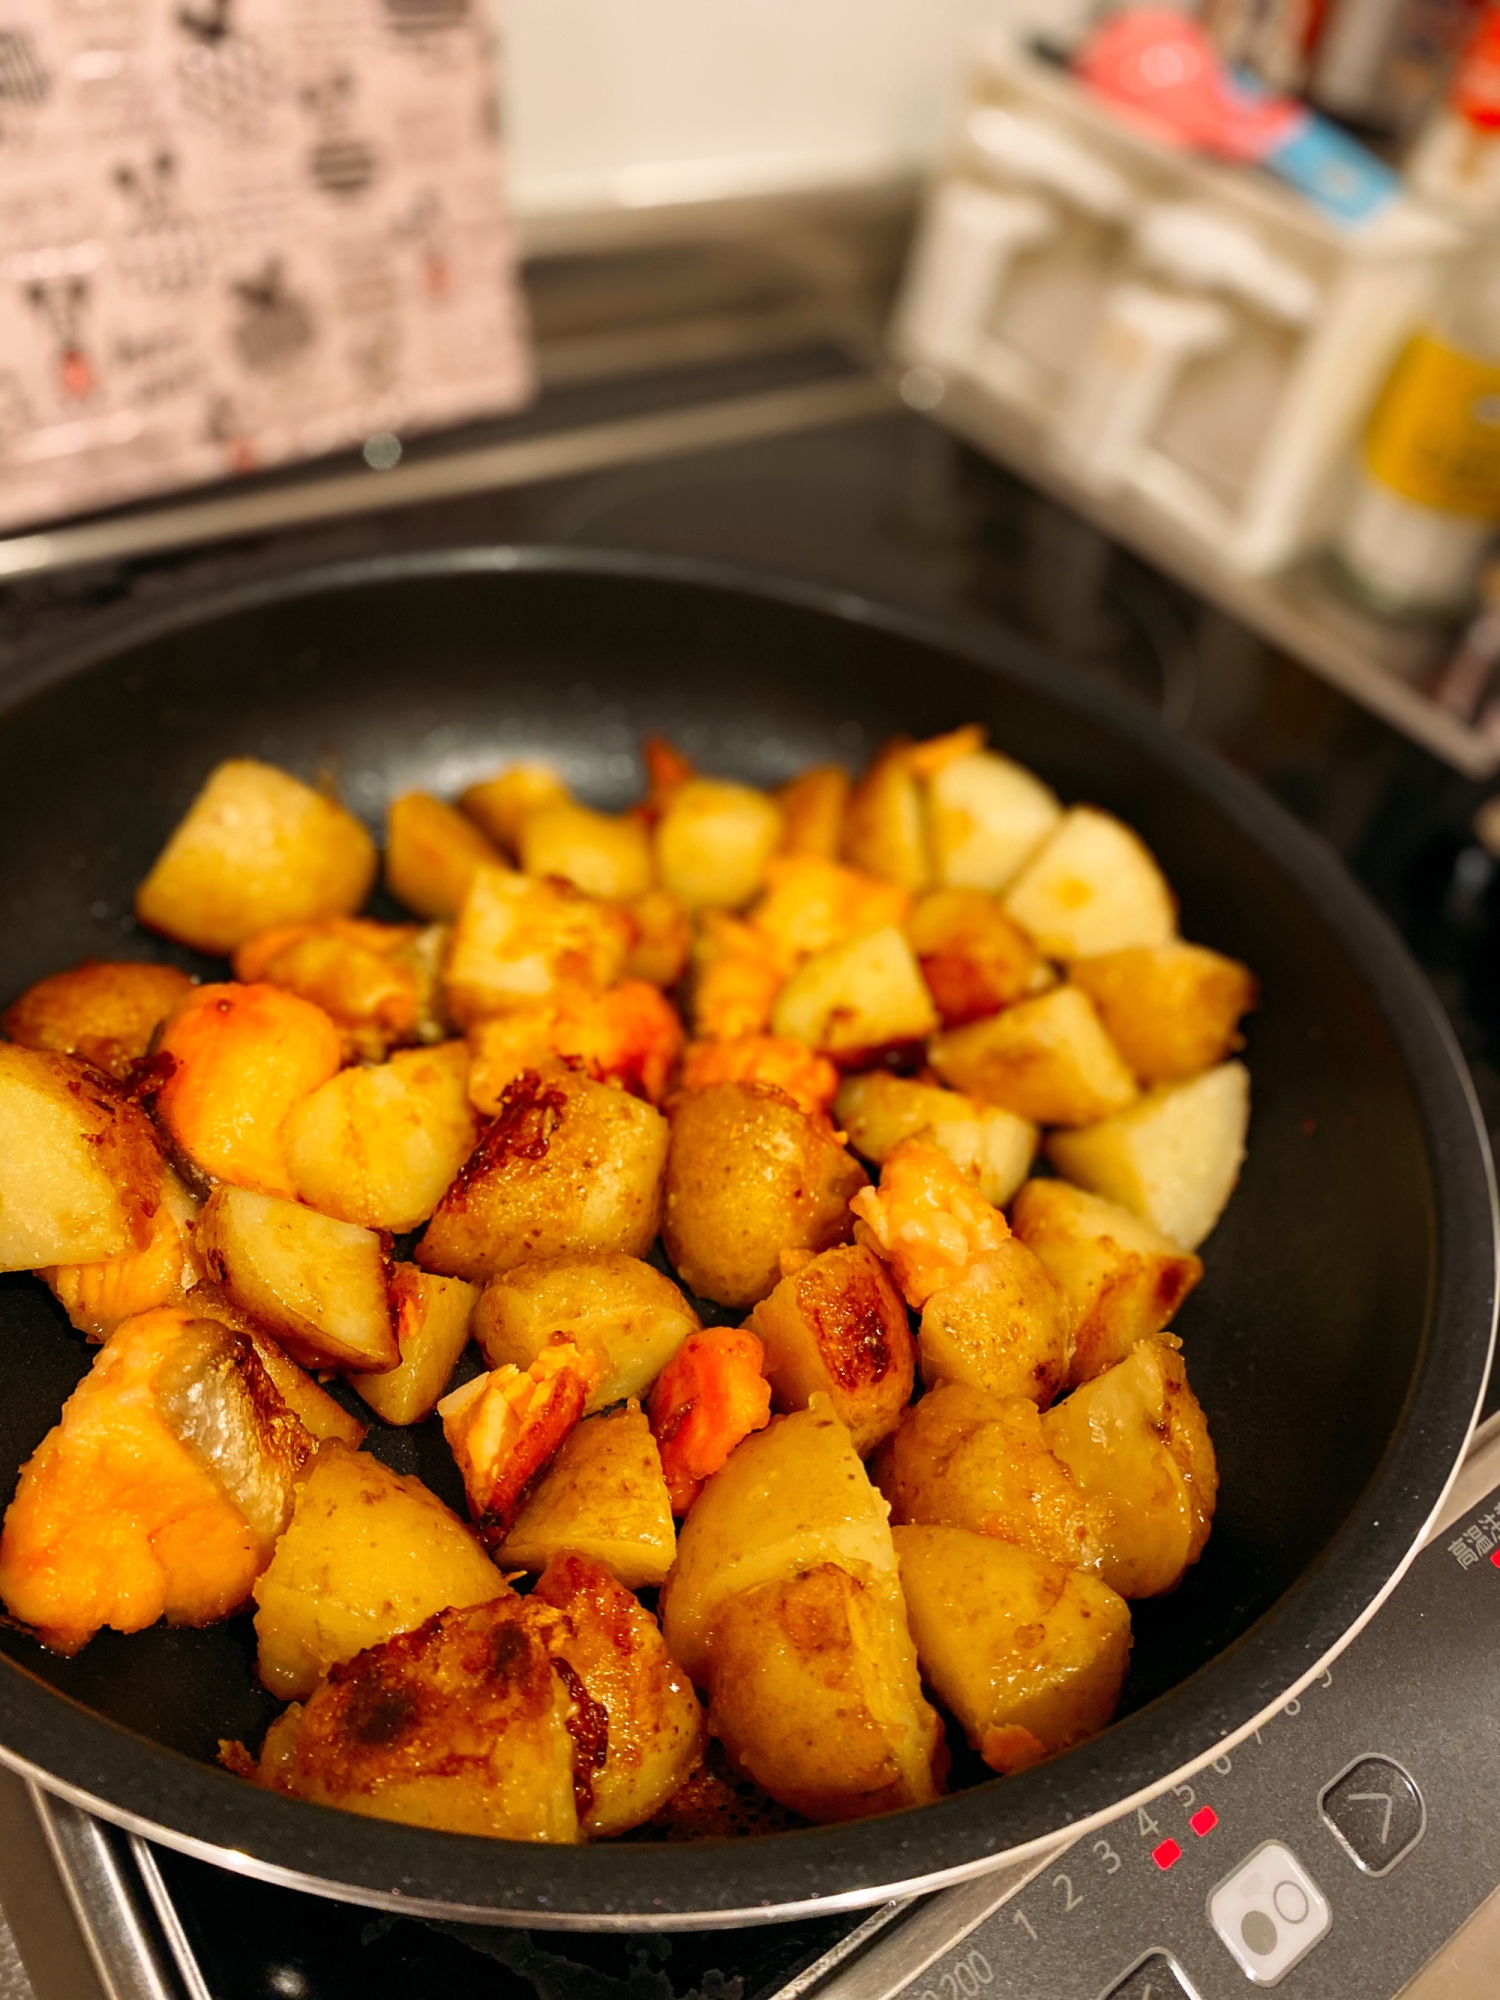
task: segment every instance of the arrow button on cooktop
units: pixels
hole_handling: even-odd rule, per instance
[[[1400,1765],[1382,1755],[1367,1755],[1355,1761],[1325,1787],[1319,1799],[1323,1816],[1356,1865],[1366,1873],[1377,1877],[1388,1872],[1417,1844],[1425,1830],[1426,1804],[1416,1783]]]

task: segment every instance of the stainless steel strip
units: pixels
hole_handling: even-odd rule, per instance
[[[0,1907],[0,2000],[36,2000],[36,1996],[3,1910]]]
[[[132,1880],[132,1855],[126,1839],[115,1829],[31,1784],[28,1789],[107,2000],[201,2000],[201,1995],[186,1995],[169,1952],[164,1949],[138,1878]]]
[[[3,1857],[3,1909],[0,1913],[0,1995],[5,2000],[106,2000],[26,1783],[8,1772],[0,1770],[0,1853]]]
[[[457,497],[859,419],[899,407],[888,383],[866,373],[848,378],[656,413],[424,459],[383,472],[366,470],[212,499],[182,501],[125,517],[49,529],[0,540],[0,581],[189,547],[295,526]]]
[[[140,1835],[129,1835],[129,1848],[173,1959],[188,2000],[214,2000],[163,1876],[154,1850]]]

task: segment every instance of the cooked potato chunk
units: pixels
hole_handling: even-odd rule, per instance
[[[764,794],[744,785],[694,778],[675,789],[656,828],[656,863],[662,885],[678,897],[688,910],[744,907],[761,887],[767,862],[782,834],[781,810]]]
[[[185,1310],[167,1308],[122,1323],[64,1406],[61,1418],[25,1467],[0,1535],[0,1601],[55,1651],[74,1654],[102,1627],[136,1632],[164,1617],[172,1624],[203,1625],[225,1617],[243,1602],[290,1515],[294,1477],[313,1450],[312,1438],[284,1405],[245,1337]]]
[[[656,1443],[638,1402],[632,1397],[623,1407],[588,1418],[574,1427],[525,1501],[496,1557],[502,1568],[544,1571],[553,1560],[571,1551],[603,1565],[629,1591],[662,1584],[675,1556],[676,1540],[672,1511]]]
[[[282,1699],[308,1694],[333,1667],[400,1632],[411,1631],[445,1607],[481,1604],[506,1594],[507,1585],[468,1529],[419,1480],[395,1473],[369,1455],[330,1442],[322,1447],[298,1490],[291,1522],[255,1587],[258,1670],[264,1685]]]
[[[1146,1222],[1113,1204],[1056,1179],[1027,1181],[1017,1196],[1011,1218],[1014,1234],[1040,1259],[1066,1296],[1073,1323],[1073,1351],[1068,1380],[1076,1386],[1122,1360],[1137,1340],[1168,1325],[1182,1301],[1202,1277],[1202,1263]]]
[[[849,1198],[867,1182],[862,1169],[819,1123],[814,1122],[773,1086],[726,1083],[680,1095],[670,1107],[671,1143],[667,1159],[662,1224],[663,1239],[672,1262],[692,1291],[725,1305],[747,1307],[767,1295],[780,1278],[780,1251],[797,1247],[820,1252],[852,1237]]]
[[[293,1196],[296,1187],[283,1148],[283,1125],[290,1109],[338,1073],[342,1056],[338,1030],[321,1008],[271,985],[220,984],[197,987],[163,1026],[156,1058],[165,1076],[155,1098],[155,1115],[180,1160],[203,1177],[230,1182],[272,1195]]]
[[[912,951],[899,927],[892,925],[813,955],[789,977],[774,1003],[771,1025],[775,1034],[798,1039],[849,1067],[887,1048],[922,1039],[936,1027],[938,1017]]]
[[[298,1204],[240,1187],[220,1186],[206,1204],[196,1226],[196,1246],[207,1270],[235,1305],[265,1326],[297,1359],[310,1367],[386,1370],[400,1361],[387,1289],[385,1253],[379,1237],[368,1230],[324,1216]]]
[[[579,1683],[571,1688],[559,1672],[549,1642],[570,1624],[564,1613],[508,1595],[487,1603],[442,1611],[416,1630],[401,1633],[336,1669],[303,1706],[290,1708],[266,1736],[259,1781],[275,1790],[376,1818],[495,1838],[572,1844],[580,1839],[575,1783],[589,1772],[574,1746],[604,1741],[606,1713]]]
[[[816,1821],[842,1821],[928,1802],[937,1796],[947,1760],[940,1719],[921,1695],[916,1658],[902,1607],[868,1580],[827,1561],[738,1593],[724,1604],[714,1625],[708,1653],[709,1727],[736,1766],[782,1803]]]
[[[1216,1065],[1240,1045],[1237,1022],[1256,1002],[1256,982],[1244,965],[1205,948],[1180,942],[1119,951],[1076,961],[1069,976],[1092,1000],[1112,1039],[1142,1084],[1183,1080]]]
[[[903,888],[830,860],[811,855],[773,855],[766,869],[767,890],[753,908],[748,919],[756,931],[769,938],[787,955],[788,963],[906,921],[911,898]]]
[[[433,1048],[401,1051],[379,1066],[346,1068],[292,1107],[282,1127],[282,1148],[299,1197],[322,1213],[369,1228],[405,1232],[427,1220],[474,1148],[480,1123],[468,1097],[469,1055],[462,1041]]]
[[[555,1661],[571,1670],[608,1720],[602,1759],[596,1744],[588,1743],[594,1759],[585,1768],[586,1739],[575,1729],[575,1773],[591,1796],[580,1808],[581,1828],[589,1839],[606,1838],[643,1823],[683,1784],[701,1757],[706,1734],[702,1712],[689,1679],[669,1657],[655,1620],[603,1565],[580,1553],[557,1555],[535,1588],[534,1599],[564,1612],[571,1631],[552,1640]]]
[[[930,892],[919,901],[907,921],[907,935],[944,1026],[958,1027],[1020,1001],[1033,991],[1042,966],[1032,942],[1004,913],[994,897],[975,889],[944,888]]]
[[[469,1337],[471,1317],[480,1295],[477,1288],[461,1280],[425,1274],[409,1264],[396,1264],[390,1276],[389,1291],[401,1361],[389,1371],[355,1373],[349,1382],[384,1422],[403,1426],[418,1422],[431,1414],[441,1399]]]
[[[571,802],[571,794],[559,774],[547,764],[527,762],[514,765],[491,778],[469,787],[461,794],[460,807],[475,821],[497,848],[514,857],[519,851],[522,824],[529,813],[541,807]]]
[[[266,982],[297,994],[321,1008],[340,1028],[350,1060],[382,1061],[392,1047],[437,1038],[431,1018],[436,997],[432,963],[435,926],[424,929],[414,924],[386,924],[356,919],[330,919],[318,924],[284,926],[258,935],[237,949],[232,958],[235,979],[247,983]]]
[[[515,1008],[551,1000],[574,990],[600,991],[620,978],[633,937],[632,920],[620,909],[591,899],[562,882],[543,882],[493,867],[477,871],[453,929],[446,975],[446,996],[454,1018],[465,1025]]]
[[[1010,1773],[1102,1730],[1115,1712],[1129,1659],[1131,1640],[1129,1607],[1102,1581],[1011,1545],[955,1528],[904,1525],[894,1531],[908,1616],[924,1678],[958,1719],[974,1749],[996,1770]]]
[[[68,971],[48,976],[31,987],[0,1016],[0,1025],[11,1041],[24,1047],[76,1056],[120,1080],[128,1078],[133,1063],[146,1055],[155,1029],[192,988],[188,975],[171,966],[89,960]]]
[[[929,787],[930,836],[937,880],[950,887],[997,891],[1004,889],[1062,818],[1062,810],[1053,792],[1024,767],[992,751],[978,750],[947,762],[934,774]]]
[[[625,901],[645,894],[652,885],[653,873],[650,838],[644,821],[639,816],[603,814],[569,801],[557,801],[528,810],[520,823],[519,856],[522,868],[532,876],[564,879],[587,894],[607,900]]]
[[[598,1357],[602,1374],[585,1407],[592,1412],[645,1392],[700,1322],[676,1284],[638,1257],[607,1251],[566,1251],[514,1265],[485,1286],[471,1328],[492,1369],[509,1363],[527,1369],[556,1332]]]
[[[198,1279],[197,1267],[190,1249],[191,1227],[199,1205],[170,1168],[163,1167],[160,1198],[146,1248],[103,1261],[43,1267],[38,1273],[63,1306],[73,1327],[97,1342],[106,1339],[122,1321],[155,1307],[181,1304]]]
[[[961,1093],[877,1070],[845,1079],[834,1103],[834,1117],[856,1151],[879,1165],[904,1138],[926,1137],[975,1183],[984,1199],[998,1208],[1008,1202],[1029,1171],[1039,1138],[1035,1126],[1001,1107],[984,1105]]]
[[[1170,942],[1176,935],[1176,906],[1169,887],[1148,850],[1131,828],[1092,807],[1072,808],[1005,894],[1004,909],[1048,956],[1066,960]]]
[[[1102,1516],[1103,1579],[1123,1596],[1133,1598],[1159,1595],[1174,1588],[1201,1553],[1209,1535],[1217,1492],[1216,1461],[1203,1413],[1188,1384],[1178,1340],[1167,1333],[1139,1340],[1125,1360],[1081,1387],[1042,1419],[1042,1433],[1051,1452],[1063,1463]]]
[[[836,859],[842,848],[845,813],[851,787],[848,774],[841,766],[831,765],[809,768],[780,788],[774,796],[784,818],[780,852]]]
[[[648,1250],[658,1228],[668,1137],[667,1121],[654,1108],[620,1091],[579,1076],[526,1073],[506,1090],[497,1116],[483,1130],[477,1147],[444,1196],[415,1254],[422,1268],[478,1281],[532,1259],[572,1250],[609,1250],[636,1257]]]
[[[142,923],[205,952],[222,954],[272,926],[352,914],[364,902],[376,874],[376,850],[365,828],[339,805],[281,770],[253,760],[237,759],[217,765],[139,888],[135,910]]]
[[[959,1527],[1002,1540],[1074,1569],[1098,1570],[1105,1550],[1103,1510],[1050,1447],[1037,1406],[1028,1400],[1000,1398],[966,1384],[944,1383],[930,1391],[905,1414],[892,1442],[882,1476],[896,1522]]]
[[[879,1259],[862,1245],[832,1248],[802,1265],[757,1306],[747,1323],[765,1346],[764,1370],[778,1407],[784,1410],[804,1409],[820,1393],[850,1432],[858,1455],[866,1458],[893,1429],[910,1399],[914,1378],[914,1352],[905,1306]]]
[[[958,1282],[932,1293],[923,1309],[918,1342],[923,1382],[960,1381],[1002,1396],[1025,1396],[1044,1408],[1067,1380],[1070,1348],[1070,1317],[1066,1298],[1039,1259],[1013,1236],[972,1264]]]
[[[147,1250],[162,1190],[162,1160],[149,1121],[103,1074],[67,1056],[0,1043],[0,1271],[94,1262]]]
[[[424,918],[446,920],[457,916],[476,873],[482,868],[503,868],[503,859],[471,819],[429,794],[413,791],[395,799],[389,808],[384,880],[391,895],[404,906]]]
[[[1196,1250],[1214,1228],[1234,1188],[1244,1156],[1249,1113],[1249,1077],[1242,1064],[1232,1061],[1183,1084],[1158,1086],[1125,1111],[1083,1131],[1053,1134],[1046,1144],[1047,1155],[1062,1176],[1144,1218],[1185,1250]]]
[[[844,822],[844,857],[855,866],[916,893],[928,887],[933,878],[925,795],[912,764],[912,744],[902,738],[883,746],[850,796]]]
[[[929,1052],[933,1066],[944,1079],[985,1102],[995,1103],[1036,1124],[1088,1125],[1132,1103],[1137,1093],[1133,1076],[1109,1039],[1085,994],[1064,984],[1033,999],[934,1038]]]

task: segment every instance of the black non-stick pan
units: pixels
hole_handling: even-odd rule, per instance
[[[51,1657],[21,1632],[0,1629],[0,1757],[121,1823],[238,1869],[374,1904],[526,1924],[702,1925],[787,1916],[950,1880],[1118,1809],[1231,1745],[1310,1679],[1369,1616],[1416,1548],[1459,1460],[1487,1375],[1495,1314],[1495,1216],[1489,1155],[1461,1060],[1421,975],[1329,851],[1223,764],[1168,735],[1151,717],[1003,636],[964,633],[807,586],[648,557],[484,549],[304,573],[103,630],[72,651],[36,662],[0,702],[0,1000],[84,956],[169,956],[211,970],[132,927],[133,889],[213,763],[251,753],[305,774],[333,765],[346,799],[378,828],[387,797],[416,784],[447,793],[519,752],[554,757],[587,800],[618,806],[638,794],[640,736],[664,731],[710,770],[772,784],[813,760],[859,761],[888,733],[926,735],[975,718],[1068,799],[1098,802],[1141,830],[1181,896],[1183,934],[1247,960],[1264,982],[1248,1050],[1255,1099],[1247,1167],[1177,1328],[1219,1452],[1222,1494],[1208,1551],[1175,1596],[1135,1606],[1136,1651],[1122,1719],[1058,1761],[880,1820],[727,1843],[551,1849],[404,1828],[257,1791],[214,1765],[221,1736],[256,1741],[274,1706],[256,1687],[248,1619],[209,1630],[101,1636],[71,1662]],[[40,1283],[21,1275],[0,1279],[0,1485],[5,1495],[91,1357]],[[458,1499],[440,1438],[376,1429],[372,1448]]]

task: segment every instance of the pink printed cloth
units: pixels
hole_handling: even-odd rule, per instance
[[[489,0],[0,0],[0,528],[14,527],[347,447],[377,432],[408,433],[510,410],[529,395],[531,374],[505,202]]]

